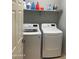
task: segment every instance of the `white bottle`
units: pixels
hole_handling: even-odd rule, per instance
[[[49,4],[48,7],[49,8],[46,10],[51,11],[53,10],[53,8],[52,4]]]
[[[29,1],[26,5],[27,10],[31,10],[31,3]]]

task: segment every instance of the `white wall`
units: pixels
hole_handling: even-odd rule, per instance
[[[62,5],[60,5],[63,11],[63,12],[59,21],[59,25],[58,23],[59,26],[58,27],[62,30],[64,34],[62,35],[64,36],[63,39],[64,37],[63,42],[63,52],[66,53],[65,51],[66,49],[66,45],[65,47],[66,43],[66,0],[61,0],[60,4]]]

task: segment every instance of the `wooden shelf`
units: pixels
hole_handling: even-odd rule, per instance
[[[24,11],[31,11],[42,12],[62,12],[62,9],[56,10],[43,10],[45,11],[37,10],[28,10],[24,9]]]

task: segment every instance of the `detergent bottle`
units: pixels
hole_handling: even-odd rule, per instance
[[[29,2],[26,4],[27,10],[31,10],[31,3]]]
[[[35,3],[33,1],[31,5],[31,10],[35,10]]]
[[[36,10],[40,10],[39,3],[38,1],[36,5]]]

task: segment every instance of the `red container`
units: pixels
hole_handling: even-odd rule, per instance
[[[40,10],[39,2],[37,2],[36,6],[36,10]]]
[[[44,11],[44,9],[45,8],[41,7],[41,11]]]

